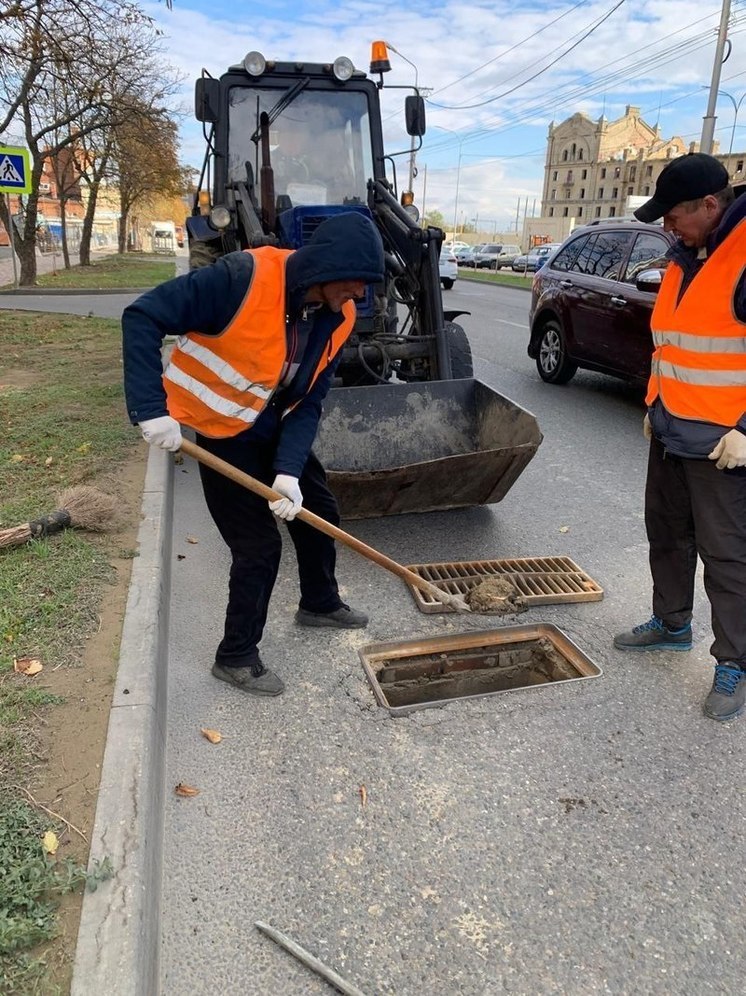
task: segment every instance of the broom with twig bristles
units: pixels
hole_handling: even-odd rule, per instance
[[[67,489],[59,497],[59,507],[53,512],[21,525],[0,531],[0,548],[22,545],[32,539],[46,536],[70,527],[94,531],[104,531],[112,520],[116,504],[113,497],[92,487],[83,485]]]

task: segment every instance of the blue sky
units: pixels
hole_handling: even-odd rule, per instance
[[[239,0],[174,0],[173,10],[158,2],[144,4],[163,32],[164,59],[185,78],[181,102],[191,112],[194,80],[205,66],[216,77],[251,50],[259,50],[268,58],[325,62],[346,54],[358,68],[368,71],[371,41],[383,38],[400,52],[390,52],[392,68],[385,83],[418,86],[427,91],[427,133],[417,157],[416,202],[441,211],[450,228],[454,216],[456,184],[458,178],[458,221],[479,219],[482,230],[505,230],[515,217],[518,201],[539,204],[548,126],[580,110],[593,118],[621,116],[627,103],[639,106],[647,123],[660,122],[663,135],[699,141],[706,109],[721,10],[720,0],[537,0],[444,0],[438,6],[430,0],[335,0],[299,0],[250,3]],[[731,0],[730,55],[722,68],[720,87],[738,101],[746,91],[746,0]],[[408,148],[409,140],[403,129],[403,90],[383,90],[384,132],[389,152]],[[187,115],[181,129],[183,161],[199,167],[203,153],[202,128]],[[727,152],[734,122],[734,105],[727,96],[718,97],[715,138]],[[746,150],[746,97],[736,120],[734,150]]]

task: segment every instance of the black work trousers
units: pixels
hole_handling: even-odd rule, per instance
[[[710,603],[714,641],[710,650],[718,662],[730,661],[746,667],[746,469],[716,470],[715,461],[686,459],[667,454],[662,444],[654,438],[651,442],[645,496],[645,518],[650,550],[650,564],[653,581],[653,613],[671,629],[687,626],[692,617],[697,554],[704,564],[704,585]]]
[[[216,661],[224,666],[247,666],[259,659],[258,645],[265,626],[269,602],[279,568],[282,542],[276,517],[268,507],[269,502],[200,463],[202,485],[209,511],[232,556],[224,634],[216,653]],[[313,612],[331,612],[341,606],[335,574],[336,550],[331,538],[299,520],[292,520],[287,526],[296,551],[300,584],[300,607]],[[197,444],[271,487],[276,473],[272,467],[275,450],[275,442],[249,442],[245,437],[216,440],[197,435]],[[335,525],[340,521],[336,501],[328,487],[323,467],[313,453],[309,457],[299,481],[304,507]]]

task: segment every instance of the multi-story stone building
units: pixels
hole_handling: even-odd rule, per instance
[[[599,218],[621,217],[629,214],[634,206],[653,194],[657,176],[671,159],[699,148],[697,143],[686,144],[680,137],[662,138],[659,125],[652,127],[641,118],[639,108],[627,104],[624,115],[610,123],[604,115],[595,121],[582,113],[577,113],[559,124],[549,125],[540,218],[531,219],[528,240],[540,237],[560,242],[574,227]],[[746,181],[744,152],[721,155],[716,142],[714,154],[724,163],[735,184]]]

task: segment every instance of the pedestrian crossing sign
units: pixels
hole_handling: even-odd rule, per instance
[[[4,146],[0,145],[0,193],[7,193],[26,194],[31,192],[31,174],[29,152],[25,148]]]

